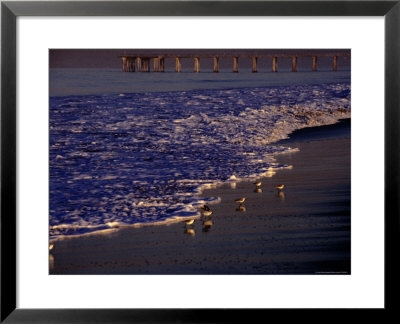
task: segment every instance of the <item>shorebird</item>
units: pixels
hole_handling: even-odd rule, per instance
[[[51,250],[55,247],[53,246],[55,245],[51,244],[50,243],[49,250]]]
[[[242,198],[235,199],[235,202],[242,204],[246,199],[245,197],[240,197]]]
[[[190,220],[186,220],[184,221],[186,225],[192,225],[193,224],[195,220],[193,219],[188,219]]]
[[[211,215],[212,213],[212,212],[209,206],[207,205],[205,205],[202,207],[203,211],[203,215],[206,216],[206,217]]]
[[[194,236],[195,234],[195,230],[191,228],[185,229],[185,232],[183,233],[188,234]]]
[[[279,191],[283,190],[284,186],[284,184],[278,184],[280,185],[276,185],[275,188]]]
[[[209,206],[207,205],[203,205],[202,209],[205,211],[210,211],[211,210]]]
[[[260,187],[262,183],[261,181],[258,181],[253,183],[256,187]]]

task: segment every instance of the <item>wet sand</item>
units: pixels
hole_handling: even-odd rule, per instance
[[[260,190],[256,191],[253,182],[239,182],[234,189],[228,184],[215,189],[205,190],[203,196],[221,196],[221,203],[211,206],[213,213],[209,218],[195,221],[193,225],[187,227],[184,223],[136,228],[124,228],[111,233],[64,239],[55,243],[50,255],[50,274],[350,274],[350,120],[345,120],[335,125],[310,128],[294,132],[289,139],[280,144],[299,148],[299,152],[277,155],[278,162],[293,165],[292,169],[279,170],[272,178],[263,178]],[[247,197],[241,209],[234,199],[240,197]],[[285,184],[283,191],[279,193],[274,185]]]

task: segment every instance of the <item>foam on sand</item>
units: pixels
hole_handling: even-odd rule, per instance
[[[57,97],[52,97],[50,101],[50,235],[52,239],[66,235],[78,235],[111,228],[108,224],[118,224],[112,228],[137,224],[157,224],[197,216],[204,200],[199,197],[203,190],[215,187],[226,182],[233,184],[239,181],[256,179],[262,176],[273,176],[277,170],[291,166],[276,163],[274,155],[291,152],[292,148],[273,144],[279,140],[286,138],[294,130],[306,127],[332,124],[343,118],[350,117],[350,83],[345,83],[259,88],[243,88],[224,90],[203,90],[149,93]],[[217,196],[211,202],[218,202]]]

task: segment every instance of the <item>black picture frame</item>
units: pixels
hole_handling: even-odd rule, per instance
[[[16,134],[17,130],[16,113],[16,19],[20,16],[384,16],[385,24],[385,194],[385,309],[290,309],[293,313],[308,320],[324,320],[315,313],[329,313],[330,318],[343,320],[343,310],[348,316],[356,314],[364,316],[371,320],[384,321],[383,317],[395,314],[398,301],[396,296],[399,286],[399,277],[396,265],[399,254],[399,232],[400,228],[399,209],[399,132],[400,76],[400,1],[316,1],[144,1],[92,1],[88,2],[64,1],[2,1],[1,6],[1,297],[1,322],[10,323],[157,323],[199,323],[203,322],[226,323],[236,322],[243,316],[247,316],[247,322],[258,322],[266,316],[278,315],[280,323],[287,318],[287,309],[115,309],[22,309],[16,308],[17,295],[16,290],[16,195],[17,191],[16,172]]]

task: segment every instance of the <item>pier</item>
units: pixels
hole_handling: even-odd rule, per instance
[[[291,72],[298,72],[298,58],[311,58],[310,71],[318,71],[318,57],[329,57],[332,61],[332,71],[338,71],[339,57],[348,57],[351,55],[348,52],[329,54],[271,54],[251,55],[247,54],[235,55],[215,55],[195,54],[187,55],[171,54],[149,55],[130,54],[118,56],[122,59],[122,72],[165,72],[165,60],[175,60],[175,72],[182,72],[182,59],[193,59],[193,73],[200,73],[200,61],[203,59],[212,59],[212,72],[217,73],[220,71],[219,64],[221,58],[232,60],[232,72],[237,73],[239,72],[239,61],[250,60],[251,64],[251,72],[256,73],[259,71],[258,64],[260,60],[264,61],[269,60],[272,62],[271,72],[278,72],[278,59],[287,58],[291,59]],[[151,71],[151,61],[153,61],[153,68]]]

